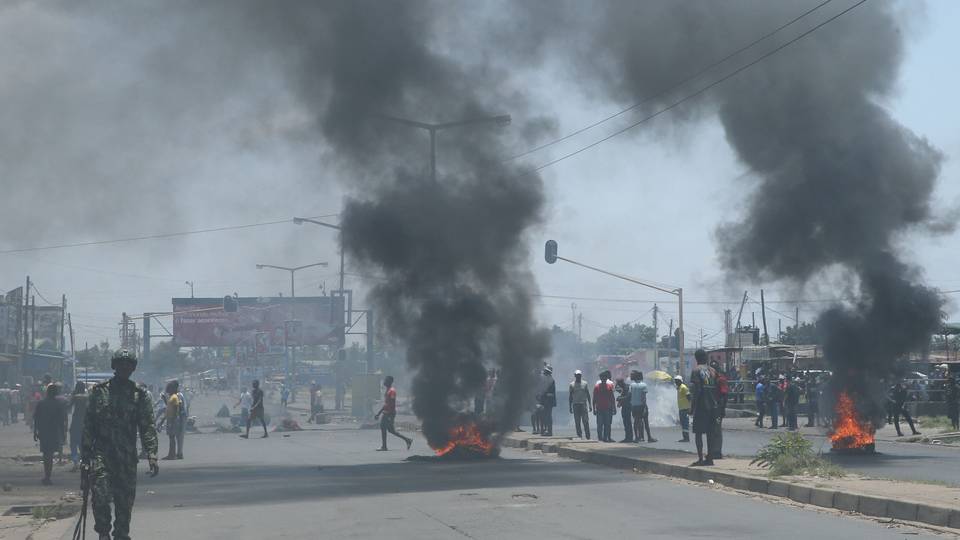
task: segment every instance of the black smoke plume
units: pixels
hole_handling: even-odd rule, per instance
[[[941,300],[936,292],[918,283],[918,272],[900,259],[895,244],[898,235],[913,229],[943,230],[942,221],[932,212],[931,199],[942,156],[922,138],[897,122],[884,105],[895,85],[903,53],[906,12],[886,1],[860,6],[694,100],[670,112],[670,120],[656,119],[653,130],[669,125],[680,141],[697,120],[717,114],[738,157],[752,172],[757,183],[741,219],[721,226],[717,232],[719,260],[729,276],[737,280],[772,280],[804,285],[816,276],[841,268],[853,275],[852,305],[833,307],[822,314],[817,325],[824,333],[825,355],[835,371],[834,389],[852,391],[861,414],[878,421],[882,414],[883,380],[895,376],[901,357],[924,347],[940,323]],[[569,31],[554,46],[576,48],[584,86],[623,104],[646,100],[639,114],[653,112],[758,57],[853,4],[833,2],[791,27],[671,92],[674,83],[687,79],[722,56],[787,22],[819,2],[734,1],[640,2],[608,1],[602,11],[567,3],[565,23],[587,32]],[[555,3],[526,5],[531,20],[552,20]]]
[[[547,334],[535,326],[528,292],[535,286],[524,264],[524,233],[540,220],[544,199],[540,178],[515,166],[503,164],[503,133],[494,126],[477,125],[440,131],[438,178],[432,181],[427,166],[428,134],[392,123],[385,115],[409,117],[430,122],[477,118],[505,112],[489,108],[488,102],[504,103],[523,113],[522,101],[503,95],[501,86],[481,83],[491,77],[492,67],[455,61],[430,48],[438,4],[423,2],[346,2],[321,14],[331,32],[314,56],[305,56],[301,92],[306,103],[324,95],[317,105],[319,127],[358,184],[342,213],[342,243],[353,262],[386,278],[372,288],[375,317],[406,346],[406,359],[413,371],[413,408],[432,447],[445,446],[451,429],[462,420],[460,414],[485,387],[488,368],[498,369],[501,398],[496,405],[494,427],[502,430],[513,426],[529,391],[532,372],[549,353]]]

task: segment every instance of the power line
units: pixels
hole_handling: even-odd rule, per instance
[[[41,292],[37,289],[36,285],[32,282],[29,284],[31,285],[31,289],[45,302],[49,305],[52,306],[58,306],[61,304],[56,304],[52,302],[51,302],[43,296]]]
[[[670,93],[684,85],[700,77],[709,71],[745,51],[764,41],[823,7],[834,0],[824,0],[824,1],[784,24],[702,68],[693,74],[638,102],[609,116],[585,126],[559,138],[542,144],[510,157],[505,161],[511,161],[539,151],[553,145],[560,143],[629,112]]]
[[[654,112],[622,128],[587,145],[533,168],[531,172],[537,172],[584,152],[637,127],[668,112],[734,77],[744,71],[779,52],[863,4],[868,0],[860,0],[854,4],[788,41],[724,76]]]
[[[230,226],[225,226],[205,229],[201,229],[168,233],[160,233],[135,237],[79,242],[75,243],[0,250],[0,255],[67,248],[130,242],[155,239],[161,239],[198,234],[244,229],[286,223],[291,223],[290,219],[272,221]],[[318,216],[310,216],[311,220],[335,216],[339,214],[329,214]]]

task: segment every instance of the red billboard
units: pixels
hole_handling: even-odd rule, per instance
[[[238,308],[236,312],[224,312],[222,298],[173,298],[173,333],[176,344],[180,346],[246,346],[255,347],[258,352],[282,352],[284,345],[325,345],[342,347],[344,340],[344,297],[281,297],[259,298],[238,298]],[[296,327],[295,338],[291,332]]]

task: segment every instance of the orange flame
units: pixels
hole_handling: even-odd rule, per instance
[[[864,421],[856,411],[853,401],[844,390],[839,396],[835,408],[835,416],[833,426],[833,431],[830,436],[833,448],[838,449],[851,449],[862,448],[875,442],[875,429],[872,423]]]
[[[434,448],[438,456],[443,456],[459,448],[480,455],[491,456],[494,451],[494,444],[488,439],[474,422],[468,422],[464,424],[456,426],[450,430],[449,442],[445,446],[438,448]]]

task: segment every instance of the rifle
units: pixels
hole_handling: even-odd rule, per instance
[[[82,504],[79,516],[72,538],[74,540],[85,540],[85,535],[87,524],[88,502],[92,479],[92,469],[89,464],[82,463],[80,471],[82,499]]]

